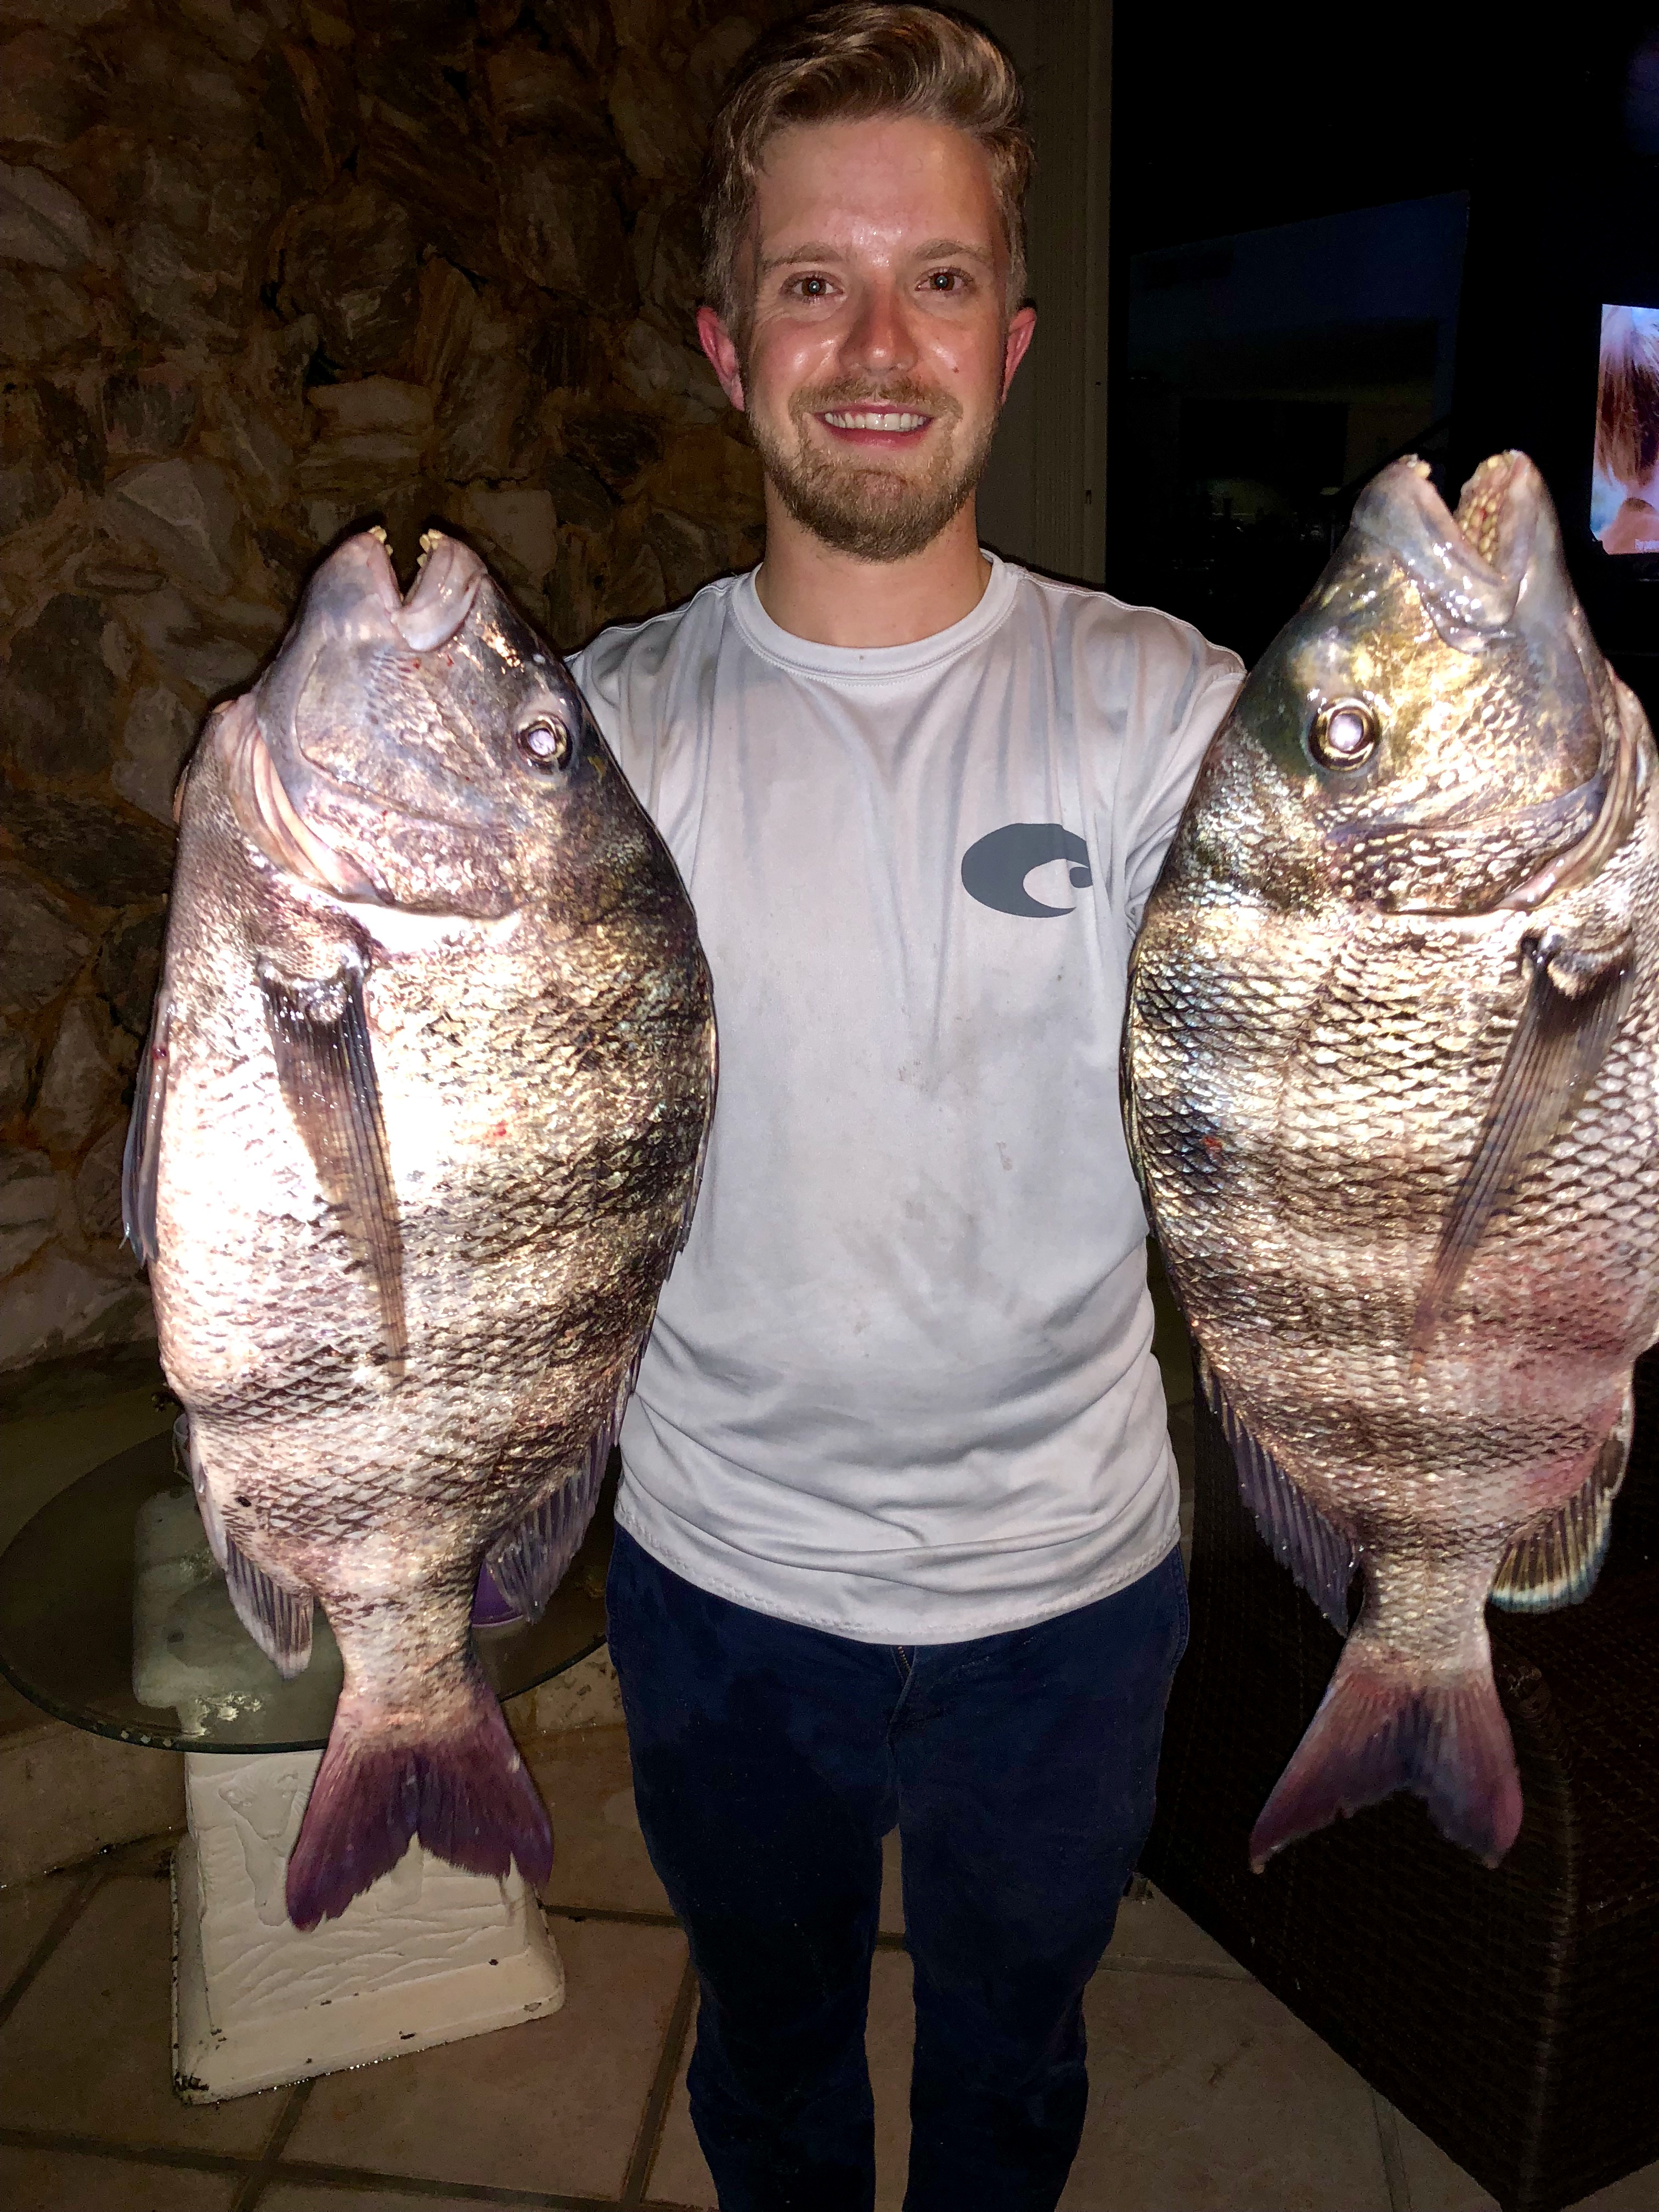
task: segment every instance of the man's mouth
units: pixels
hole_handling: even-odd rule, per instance
[[[891,447],[917,440],[935,418],[927,412],[889,405],[868,404],[819,410],[817,419],[842,441],[870,447]]]

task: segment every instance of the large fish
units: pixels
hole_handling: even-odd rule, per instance
[[[377,532],[349,539],[315,573],[292,631],[254,689],[210,720],[185,784],[163,976],[128,1143],[128,1234],[150,1267],[164,1370],[188,1413],[191,1471],[208,1534],[243,1622],[285,1674],[306,1666],[314,1601],[325,1607],[345,1669],[331,1735],[286,1877],[289,1916],[302,1928],[337,1912],[401,1856],[411,1836],[462,1868],[545,1879],[552,1849],[547,1816],[471,1650],[468,1620],[482,1559],[522,1612],[538,1612],[580,1543],[662,1281],[688,1227],[713,1100],[715,1043],[709,981],[684,887],[564,670],[463,544],[434,535],[406,600]]]
[[[1630,1438],[1632,1360],[1659,1333],[1659,793],[1652,738],[1638,702],[1606,666],[1571,588],[1547,493],[1524,455],[1485,461],[1449,514],[1418,462],[1393,465],[1365,489],[1346,537],[1309,600],[1254,670],[1204,763],[1134,950],[1125,1054],[1127,1114],[1157,1232],[1262,1534],[1348,1640],[1324,1700],[1252,1833],[1252,1860],[1402,1787],[1423,1796],[1440,1832],[1495,1864],[1515,1838],[1522,1809],[1510,1738],[1492,1677],[1485,1605],[1544,1609],[1583,1599],[1599,1569]],[[1349,1629],[1350,1582],[1364,1571],[1364,1607]]]

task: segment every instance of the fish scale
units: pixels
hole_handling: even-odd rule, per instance
[[[1568,582],[1548,495],[1522,455],[1483,463],[1454,519],[1417,463],[1396,463],[1369,486],[1324,577],[1249,678],[1201,769],[1133,952],[1125,1044],[1126,1117],[1168,1273],[1197,1341],[1252,1513],[1279,1556],[1348,1637],[1325,1701],[1258,1820],[1250,1850],[1257,1865],[1297,1837],[1403,1788],[1420,1795],[1444,1834],[1495,1863],[1511,1843],[1523,1809],[1483,1624],[1487,1601],[1537,1609],[1583,1600],[1594,1583],[1628,1443],[1631,1367],[1659,1332],[1659,775],[1643,713],[1601,660]],[[1348,1568],[1364,1571],[1364,1603],[1349,1624]]]
[[[128,1150],[128,1231],[150,1266],[163,1366],[188,1413],[191,1470],[210,1536],[246,1626],[287,1674],[307,1662],[312,1605],[323,1604],[344,1664],[339,1709],[287,1876],[290,1915],[302,1927],[337,1911],[399,1857],[411,1836],[465,1868],[545,1877],[549,1824],[472,1653],[467,1620],[483,1561],[521,1612],[539,1612],[580,1542],[660,1285],[688,1227],[713,1097],[714,1041],[709,978],[680,881],[557,659],[522,623],[470,550],[437,537],[406,599],[373,534],[349,540],[316,574],[290,635],[253,691],[210,720],[185,782],[161,993]]]

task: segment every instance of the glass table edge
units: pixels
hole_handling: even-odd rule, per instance
[[[145,1731],[92,1718],[82,1709],[72,1711],[55,1703],[19,1676],[0,1653],[0,1675],[30,1704],[49,1718],[86,1733],[140,1747],[214,1757],[251,1757],[324,1750],[327,1735],[235,1743],[194,1740],[183,1736],[177,1729]],[[507,1694],[507,1701],[527,1694],[589,1657],[608,1642],[604,1630],[551,1673]]]

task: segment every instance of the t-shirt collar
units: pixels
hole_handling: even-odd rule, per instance
[[[986,552],[991,573],[978,604],[962,619],[930,636],[902,645],[865,648],[832,646],[801,639],[777,624],[762,605],[756,586],[757,570],[749,571],[738,580],[732,600],[738,628],[750,646],[764,658],[794,672],[847,681],[889,681],[929,670],[982,641],[1000,623],[1012,604],[1018,573],[994,553]]]

